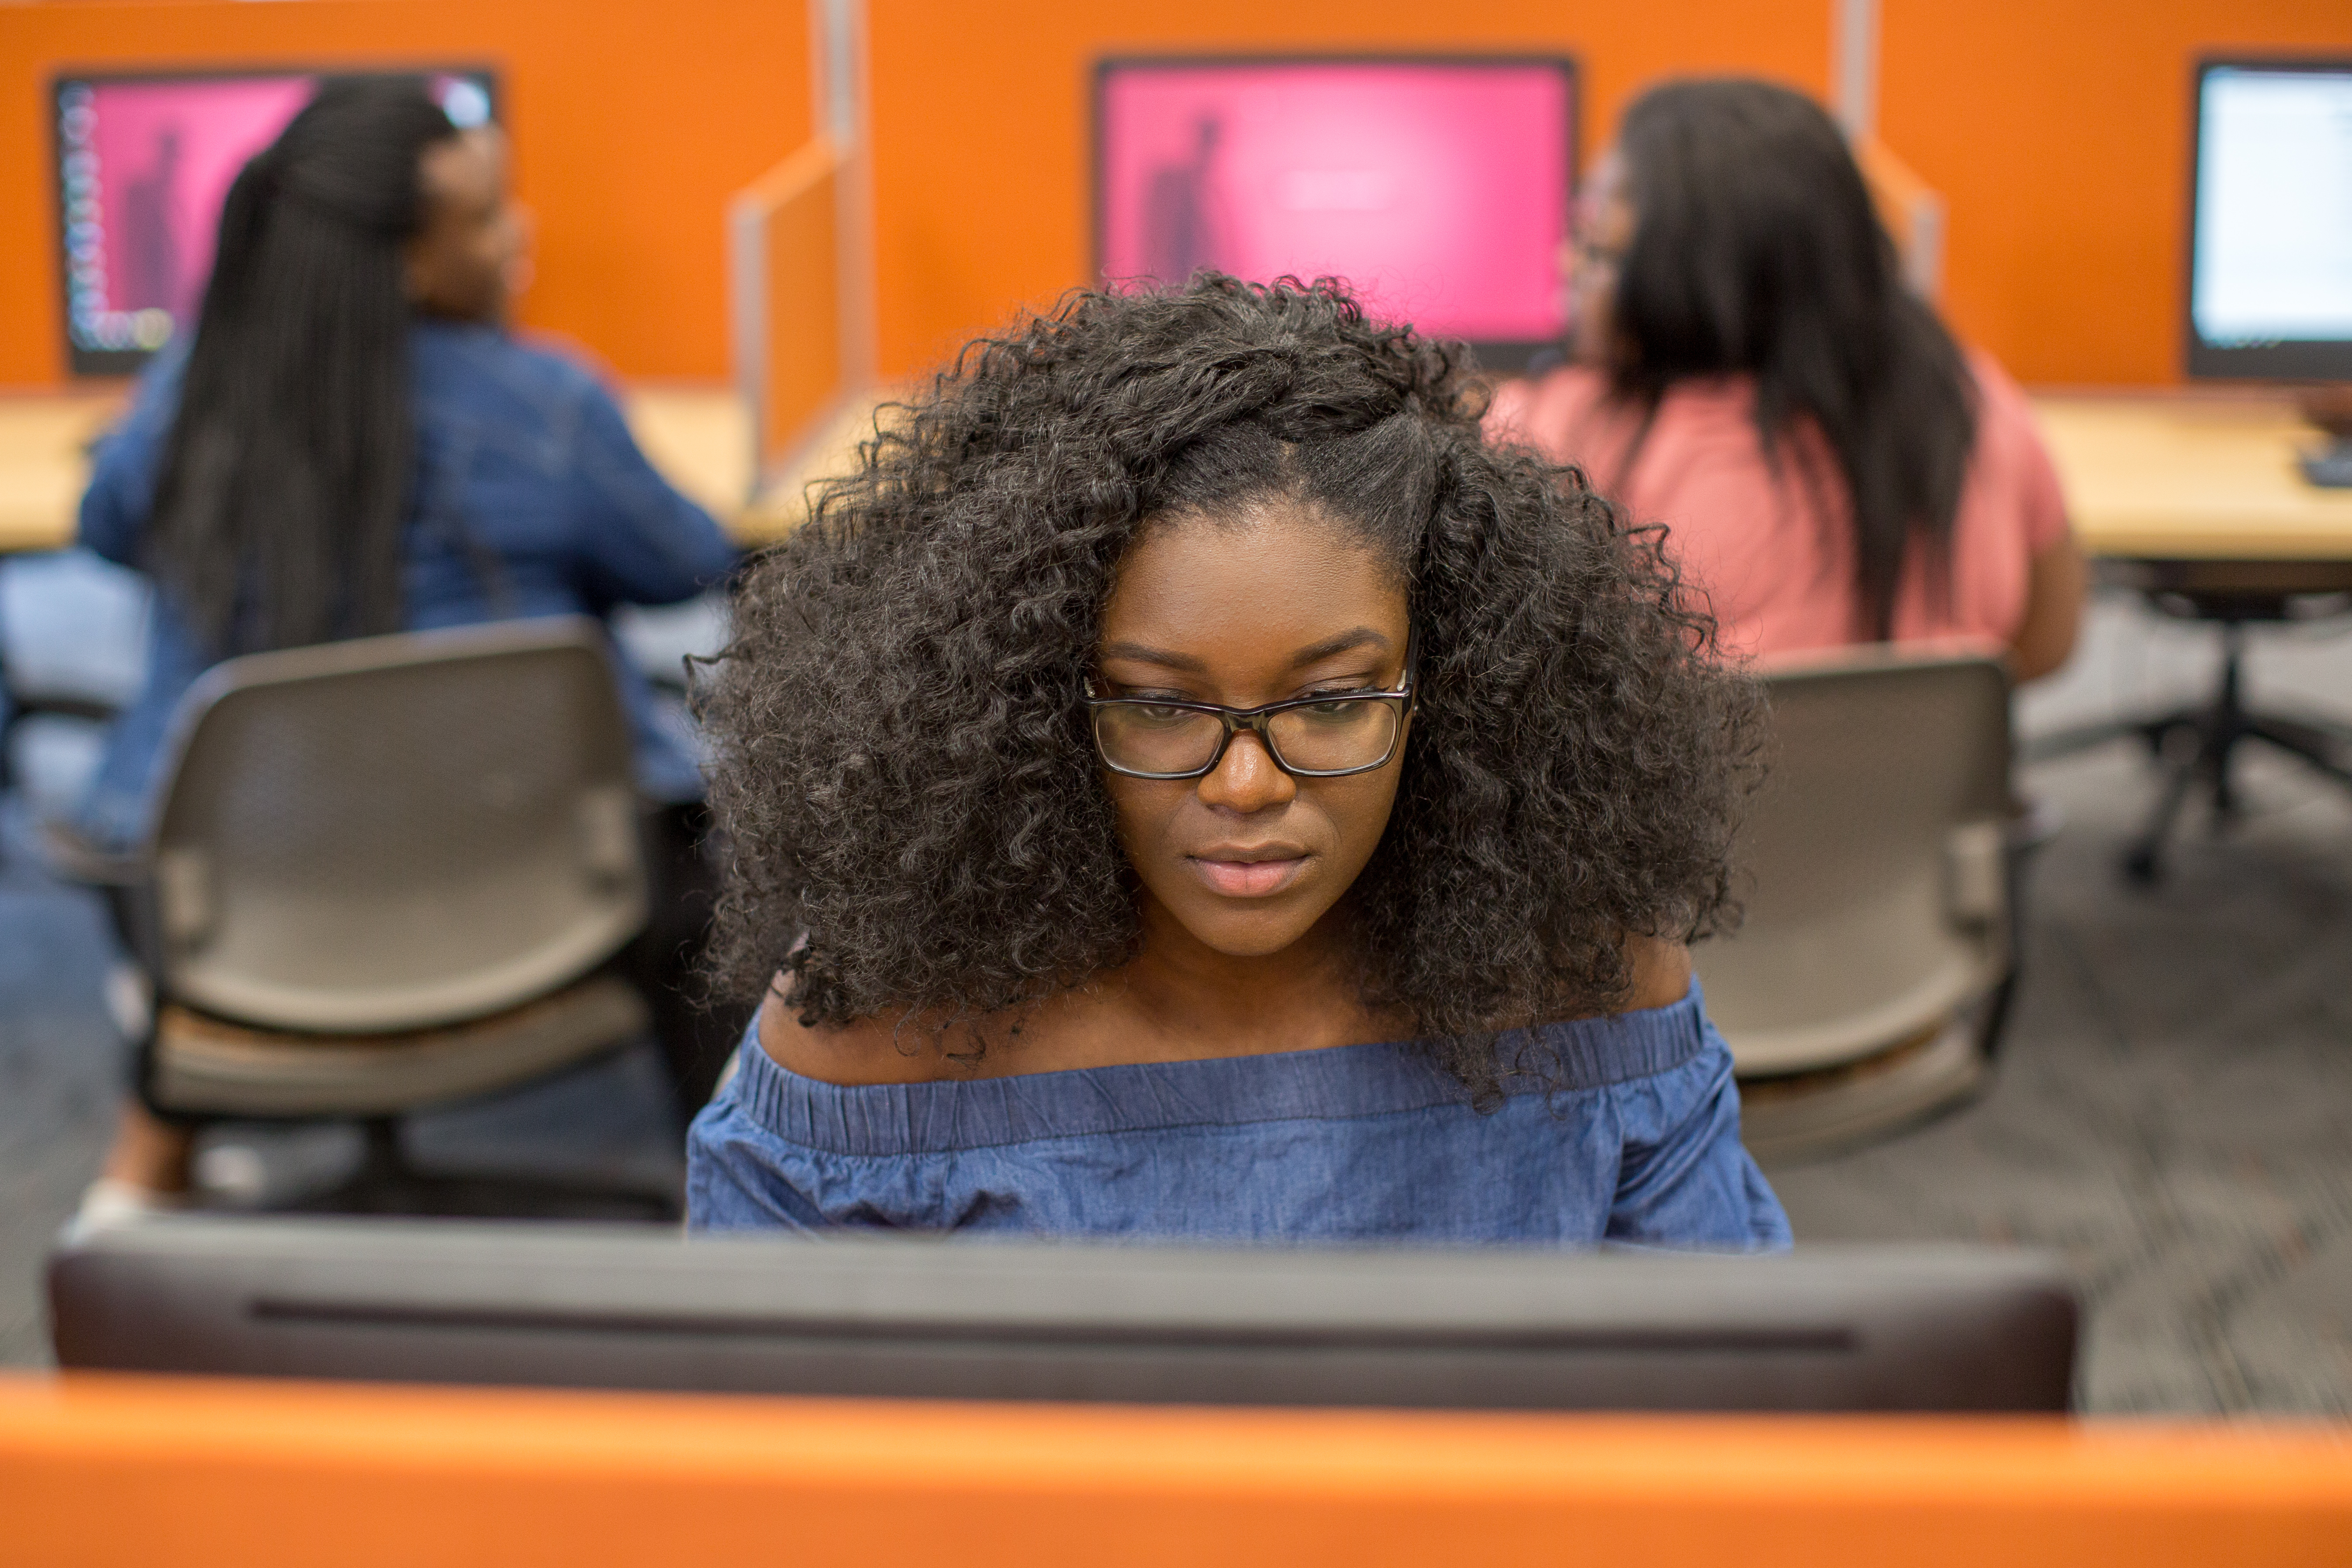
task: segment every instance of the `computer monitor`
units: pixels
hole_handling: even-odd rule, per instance
[[[1343,277],[1362,291],[1379,314],[1412,321],[1426,334],[1471,342],[1488,369],[1512,370],[1563,337],[1566,327],[1561,249],[1570,236],[1577,107],[1575,65],[1564,58],[1128,58],[1101,62],[1095,84],[1093,218],[1097,277],[1112,283],[1139,279],[1178,284],[1204,266],[1250,279]]]
[[[273,68],[205,73],[59,76],[50,85],[62,283],[68,367],[74,374],[127,374],[194,322],[210,269],[222,203],[233,180],[250,158],[268,146],[331,72]],[[469,127],[495,117],[496,77],[486,68],[415,68],[455,121]]]
[[[2187,327],[2188,370],[2192,376],[2352,382],[2352,59],[2204,59],[2196,68]]]
[[[1211,1248],[898,1237],[685,1238],[671,1231],[513,1223],[182,1216],[101,1230],[52,1258],[49,1280],[55,1349],[63,1366],[163,1373],[871,1396],[1522,1409],[2058,1410],[2067,1406],[2076,1334],[2076,1301],[2062,1268],[2045,1255],[1984,1248],[1813,1248],[1780,1258],[1484,1249]]]

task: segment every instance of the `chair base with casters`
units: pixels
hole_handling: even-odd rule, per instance
[[[2217,831],[2233,823],[2242,809],[2231,774],[2233,755],[2240,744],[2255,740],[2298,758],[2323,774],[2352,788],[2352,735],[2316,724],[2254,711],[2246,706],[2242,695],[2243,619],[2222,619],[2223,661],[2217,695],[2210,705],[2139,722],[2135,727],[2168,771],[2161,793],[2145,830],[2128,848],[2121,864],[2127,877],[2147,885],[2162,878],[2164,847],[2190,794],[2202,785]],[[2259,618],[2284,619],[2283,612]]]
[[[159,1010],[142,1057],[141,1094],[150,1109],[183,1123],[203,1120],[358,1120],[364,1132],[365,1153],[360,1169],[333,1190],[287,1206],[295,1211],[480,1216],[677,1219],[681,1213],[677,1193],[643,1186],[532,1177],[441,1175],[415,1170],[402,1152],[399,1120],[404,1113],[508,1089],[605,1054],[645,1034],[650,1015],[635,988],[602,971],[548,996],[494,1016],[444,1027],[366,1036],[323,1036],[253,1028],[170,1004]]]
[[[2221,623],[2224,656],[2213,700],[2204,705],[2152,717],[2059,731],[2030,746],[2029,760],[2049,761],[2126,737],[2141,739],[2165,771],[2161,791],[2146,825],[2121,856],[2121,870],[2137,884],[2154,885],[2164,874],[2165,849],[2192,794],[2200,794],[2209,802],[2214,830],[2225,831],[2240,816],[2241,805],[2232,773],[2236,752],[2244,742],[2259,742],[2297,758],[2325,776],[2352,789],[2352,730],[2258,711],[2246,703],[2243,689],[2245,628],[2250,623],[2303,618],[2290,614],[2287,601],[2274,596],[2252,604],[2242,596],[2228,605],[2197,610],[2197,617]]]
[[[2029,762],[2050,761],[2126,737],[2142,741],[2165,770],[2158,802],[2142,831],[2126,848],[2119,863],[2126,878],[2145,887],[2164,875],[2165,849],[2192,794],[2207,799],[2216,833],[2234,824],[2241,807],[2231,771],[2237,752],[2244,742],[2258,742],[2299,759],[2325,776],[2352,788],[2352,729],[2263,712],[2248,705],[2244,692],[2245,629],[2251,625],[2307,621],[2342,613],[2352,605],[2352,563],[2145,563],[2102,573],[2103,577],[2138,589],[2158,610],[2171,617],[2216,623],[2221,634],[2222,658],[2213,697],[2204,704],[2159,715],[2068,729],[2038,740],[2025,749]]]

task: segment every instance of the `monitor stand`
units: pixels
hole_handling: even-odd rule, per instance
[[[2352,488],[2352,384],[2337,384],[2306,389],[2298,399],[2298,408],[2304,418],[2331,437],[2326,445],[2298,453],[2298,463],[2306,480],[2313,486],[2326,488]]]

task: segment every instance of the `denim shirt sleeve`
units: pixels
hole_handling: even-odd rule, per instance
[[[177,403],[185,351],[173,349],[158,357],[140,380],[131,408],[96,445],[91,479],[80,504],[78,542],[107,560],[136,568]]]
[[[1605,1236],[1612,1241],[1674,1246],[1780,1250],[1791,1246],[1790,1224],[1776,1197],[1741,1142],[1738,1097],[1729,1051],[1708,1024],[1709,1047],[1685,1066],[1616,1089],[1622,1142],[1619,1178]]]
[[[635,442],[616,405],[601,385],[587,386],[578,425],[572,470],[583,495],[584,585],[591,596],[603,602],[659,605],[686,601],[720,582],[735,565],[739,553],[709,512],[677,491],[652,467]]]

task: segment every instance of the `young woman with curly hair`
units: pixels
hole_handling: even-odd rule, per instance
[[[1705,1017],[1683,945],[1722,920],[1736,812],[1753,773],[1756,691],[1712,657],[1710,624],[1687,606],[1653,538],[1626,531],[1577,475],[1481,437],[1482,396],[1453,349],[1368,320],[1344,289],[1202,277],[1181,293],[1082,294],[1003,339],[981,342],[865,449],[860,472],[826,489],[810,524],[751,571],[704,704],[719,755],[712,802],[733,859],[719,937],[726,977],[766,1000],[732,1079],[690,1135],[689,1222],[703,1228],[857,1225],[1211,1238],[1786,1244],[1786,1219],[1741,1145],[1729,1056]]]

